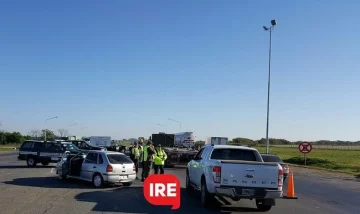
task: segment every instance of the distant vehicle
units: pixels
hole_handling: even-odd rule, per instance
[[[26,160],[28,167],[34,167],[38,164],[36,163],[40,163],[43,165],[47,165],[50,163],[55,163],[59,161],[63,156],[65,152],[68,152],[69,154],[73,152],[77,153],[79,151],[78,148],[74,147],[63,146],[60,144],[52,142],[34,141],[28,141],[30,140],[23,142],[22,146],[19,148],[19,152],[18,159],[21,160]]]
[[[207,137],[207,141],[206,144],[217,145],[227,145],[228,141],[228,138],[226,137],[209,137],[208,139]]]
[[[94,146],[87,142],[83,140],[71,140],[66,142],[70,142],[79,148],[79,149],[84,150],[99,150],[106,151],[107,149],[103,147],[100,147]]]
[[[161,144],[164,148],[165,153],[167,154],[167,158],[165,162],[165,167],[172,167],[176,165],[182,164],[186,164],[187,163],[196,155],[197,151],[190,148],[184,148],[181,146],[180,148],[176,147],[175,146],[175,137],[176,135],[172,134],[158,133],[160,134],[152,134],[152,141],[154,145],[156,145]],[[178,135],[179,136],[190,136],[186,134],[180,134],[182,135]]]
[[[257,208],[261,211],[269,211],[275,204],[275,199],[283,196],[283,171],[281,166],[277,163],[264,163],[260,154],[256,149],[242,146],[218,145],[209,145],[202,148],[195,157],[187,164],[186,173],[186,188],[189,193],[196,189],[201,191],[201,204],[206,207],[212,204],[214,196],[225,196],[237,201],[241,199],[255,199]]]
[[[195,137],[193,133],[194,132],[183,132],[179,133],[175,133],[174,135],[175,139],[175,146],[180,147],[189,148],[193,148],[195,145]]]
[[[132,160],[124,154],[116,152],[104,151],[84,151],[86,152],[81,152],[75,155],[71,154],[65,158],[62,158],[60,162],[57,163],[56,168],[56,173],[60,179],[73,178],[82,180],[90,182],[97,188],[103,187],[105,183],[117,184],[121,184],[125,186],[130,186],[136,178],[135,166]]]
[[[274,154],[261,154],[262,158],[264,162],[274,162],[278,163],[282,166],[284,173],[284,182],[288,176],[289,172],[289,168],[288,164],[284,163],[282,159],[276,155]]]
[[[104,147],[106,148],[111,147],[112,144],[111,137],[107,136],[91,136],[89,140],[91,145],[93,146],[100,147]]]

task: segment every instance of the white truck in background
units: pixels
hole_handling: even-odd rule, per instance
[[[228,141],[228,138],[226,137],[208,137],[207,140],[206,145],[227,145]]]
[[[89,138],[89,142],[92,146],[103,147],[107,148],[111,147],[112,143],[111,138],[110,136],[92,136]]]
[[[213,205],[214,196],[223,196],[228,197],[235,201],[242,199],[255,199],[257,207],[259,211],[269,211],[275,204],[275,199],[283,197],[283,169],[278,163],[264,162],[259,152],[254,148],[240,146],[224,145],[205,145],[187,165],[186,172],[186,188],[189,193],[195,190],[201,190],[201,204],[206,207]]]

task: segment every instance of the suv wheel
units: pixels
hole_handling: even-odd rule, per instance
[[[37,163],[35,159],[32,157],[28,157],[27,159],[27,163],[28,167],[35,167]]]

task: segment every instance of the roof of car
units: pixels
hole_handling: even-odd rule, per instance
[[[275,154],[265,154],[261,153],[261,156],[278,156]]]
[[[213,145],[214,148],[218,148],[231,149],[238,149],[249,150],[256,151],[256,149],[254,148],[249,147],[245,146],[228,145]]]
[[[123,153],[113,151],[109,151],[95,150],[86,150],[86,152],[102,153],[103,153],[107,155],[108,154],[117,154],[126,155]]]

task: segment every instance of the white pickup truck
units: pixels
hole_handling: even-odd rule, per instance
[[[263,211],[269,211],[275,204],[275,199],[283,196],[283,168],[277,163],[265,163],[257,150],[253,148],[240,146],[222,145],[209,145],[202,148],[194,158],[187,164],[186,173],[186,188],[189,193],[195,190],[201,190],[201,202],[203,206],[207,207],[213,203],[214,196],[224,196],[236,201],[243,199],[255,199],[258,210]]]

